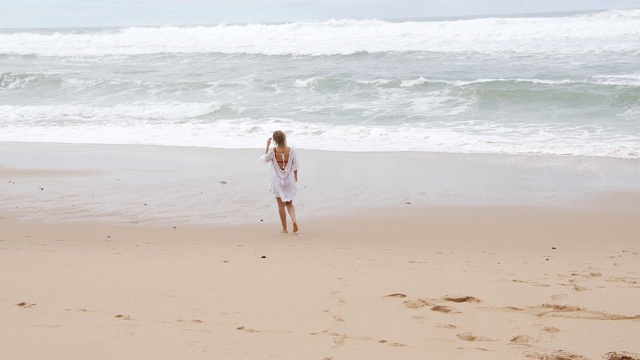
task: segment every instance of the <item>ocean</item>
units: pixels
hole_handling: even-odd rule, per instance
[[[424,19],[400,21],[364,20],[340,20],[278,24],[223,24],[210,26],[47,29],[0,29],[0,142],[35,142],[85,144],[136,144],[222,148],[262,148],[273,130],[280,129],[288,133],[291,145],[307,149],[343,151],[400,151],[501,154],[537,154],[631,158],[640,158],[640,9],[595,12],[454,19]]]

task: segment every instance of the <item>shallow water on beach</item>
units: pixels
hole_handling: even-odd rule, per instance
[[[402,21],[348,20],[309,23],[127,28],[0,30],[0,141],[118,144],[144,144],[230,148],[259,148],[274,129],[286,130],[294,146],[309,149],[348,151],[406,151],[468,153],[574,155],[640,159],[640,9],[598,12],[466,19],[435,19]]]
[[[3,215],[48,221],[104,221],[114,223],[147,224],[241,224],[277,221],[276,203],[266,186],[266,167],[258,160],[260,150],[233,150],[181,147],[45,144],[16,144],[0,144],[0,152],[6,155],[0,168],[0,220]],[[640,187],[640,163],[634,159],[515,155],[408,153],[365,153],[300,150],[301,167],[295,204],[301,218],[306,219],[318,216],[360,214],[378,210],[388,211],[448,206],[461,207],[520,207],[636,212]]]

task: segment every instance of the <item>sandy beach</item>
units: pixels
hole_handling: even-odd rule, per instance
[[[4,143],[0,145],[0,318],[0,359],[179,359],[640,359],[640,192],[638,159],[436,154],[422,153],[344,153],[301,150],[299,193],[296,199],[301,229],[300,236],[279,233],[275,202],[266,191],[259,150],[231,150],[130,146],[106,146]]]

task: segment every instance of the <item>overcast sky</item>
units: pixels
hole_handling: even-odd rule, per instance
[[[249,23],[311,21],[331,19],[387,19],[487,15],[631,8],[640,8],[640,0],[0,0],[0,28],[31,28],[54,27],[170,25],[218,24],[223,23]]]

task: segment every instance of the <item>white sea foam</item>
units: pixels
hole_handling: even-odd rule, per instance
[[[426,21],[388,22],[376,20],[347,20],[312,23],[228,25],[189,27],[168,27],[129,28],[80,33],[59,31],[54,33],[32,32],[0,32],[0,54],[33,54],[45,56],[92,56],[173,53],[241,53],[275,55],[319,55],[411,51],[456,52],[507,52],[580,54],[607,51],[639,52],[636,41],[640,36],[640,10],[621,10],[559,17],[491,18],[451,21]]]
[[[31,124],[49,125],[62,128],[69,126],[86,124],[90,127],[97,125],[103,125],[115,123],[125,126],[135,126],[137,121],[143,121],[151,125],[155,119],[169,124],[190,118],[195,118],[209,114],[221,108],[222,104],[198,103],[176,103],[172,104],[158,103],[157,104],[129,105],[122,104],[108,107],[102,107],[82,105],[48,105],[26,106],[0,106],[0,113],[3,113],[3,121],[0,126],[19,126]],[[17,139],[8,141],[21,141]]]
[[[585,126],[518,124],[505,125],[482,121],[468,121],[444,124],[436,123],[414,125],[400,124],[395,126],[345,125],[322,123],[307,123],[279,118],[259,119],[245,118],[202,122],[178,121],[186,114],[193,116],[203,115],[215,109],[209,105],[203,105],[198,108],[189,110],[177,105],[171,113],[168,108],[161,109],[162,116],[171,116],[175,121],[156,121],[156,115],[151,108],[141,109],[121,107],[114,109],[93,109],[67,106],[59,109],[47,106],[22,109],[21,115],[15,115],[10,127],[0,123],[0,141],[72,143],[123,144],[140,144],[174,146],[191,146],[225,148],[259,148],[274,129],[285,129],[290,135],[292,145],[310,149],[345,151],[420,151],[466,153],[547,154],[640,158],[640,136],[629,135],[623,138],[617,136],[614,129],[603,127]],[[67,124],[37,120],[46,113],[64,115],[71,119]],[[99,116],[130,117],[128,121],[100,121]],[[16,112],[17,108],[9,109],[5,106],[0,106],[0,111],[4,113]],[[622,116],[636,116],[630,113]]]

